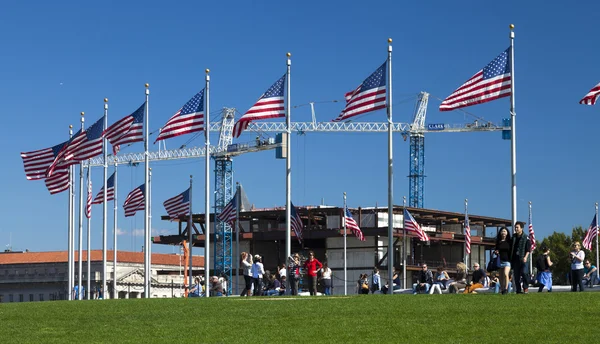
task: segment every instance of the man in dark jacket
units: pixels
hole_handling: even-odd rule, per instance
[[[413,294],[417,294],[418,291],[423,291],[428,294],[430,288],[433,283],[433,276],[432,272],[428,269],[426,264],[422,264],[422,269],[419,273],[418,280],[418,282],[413,284]]]
[[[513,284],[517,294],[528,293],[529,281],[529,266],[528,262],[531,249],[531,245],[528,236],[523,233],[524,222],[516,222],[514,229],[515,229],[512,241],[511,264],[513,271]],[[521,286],[521,281],[522,281],[523,290]]]

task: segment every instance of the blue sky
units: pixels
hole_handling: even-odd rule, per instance
[[[424,90],[431,94],[426,123],[466,123],[474,120],[462,112],[438,112],[439,102],[509,46],[509,23],[516,24],[515,71],[517,125],[518,218],[527,221],[528,201],[533,201],[533,220],[538,239],[558,230],[570,233],[572,226],[589,226],[598,198],[596,135],[600,122],[600,107],[578,105],[579,99],[600,80],[598,50],[593,40],[600,3],[589,1],[584,5],[564,2],[508,1],[502,3],[429,1],[421,2],[380,1],[369,6],[345,1],[277,1],[179,2],[135,1],[82,2],[4,1],[0,6],[0,40],[4,45],[0,60],[0,93],[4,125],[0,127],[2,165],[0,182],[2,186],[0,244],[12,243],[14,250],[66,250],[67,194],[49,195],[42,181],[26,181],[19,152],[49,147],[65,140],[69,124],[78,125],[80,111],[85,111],[88,124],[102,116],[103,97],[110,99],[109,124],[136,110],[144,99],[144,83],[151,83],[150,130],[156,130],[204,85],[204,68],[211,68],[211,112],[230,106],[242,113],[285,71],[285,52],[292,52],[292,105],[343,99],[344,93],[353,89],[386,59],[387,37],[394,39],[393,78],[395,122],[408,122],[412,119],[416,94]],[[342,205],[342,192],[347,191],[349,207],[387,205],[387,138],[385,134],[347,133],[311,133],[292,138],[292,201],[298,205]],[[510,218],[510,141],[502,141],[500,133],[443,133],[426,135],[425,186],[425,208],[463,212],[465,198],[469,198],[469,211],[474,214]],[[243,183],[251,203],[258,207],[280,206],[285,202],[285,162],[270,151],[240,156],[234,159],[235,180]],[[203,212],[204,159],[153,163],[153,229],[158,233],[175,233],[177,225],[157,220],[165,213],[162,202],[187,188],[189,174],[195,175],[194,212]],[[403,195],[408,196],[408,145],[398,133],[394,138],[394,203],[401,204]],[[143,227],[143,214],[130,218],[120,217],[119,249],[140,250],[143,241],[136,232]],[[496,122],[509,116],[509,98],[467,108],[471,114]],[[143,183],[143,167],[120,169],[119,188],[120,204],[131,189]],[[318,121],[329,121],[339,115],[343,103],[316,104]],[[101,206],[93,206],[93,248],[101,248]],[[189,143],[190,135],[167,140],[167,148],[204,145],[200,136]],[[292,121],[310,121],[310,109],[307,105],[293,110]],[[385,121],[384,110],[361,116],[357,121]],[[94,194],[99,190],[103,170],[93,169]],[[142,152],[142,143],[123,148],[123,152]],[[243,135],[240,142],[253,140],[255,133]],[[171,247],[154,247],[158,252],[172,252]]]

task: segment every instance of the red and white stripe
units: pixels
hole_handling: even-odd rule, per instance
[[[142,188],[144,188],[144,184],[129,193],[123,205],[125,213],[125,217],[129,217],[134,215],[139,210],[145,210],[145,197]]]
[[[447,111],[483,103],[504,97],[510,96],[511,90],[511,73],[504,74],[488,79],[483,79],[483,71],[482,69],[456,90],[442,102],[439,108],[440,111]]]
[[[416,221],[412,215],[405,208],[404,213],[404,229],[409,232],[415,233],[418,237],[420,241],[429,241],[430,239],[428,235],[423,231],[421,227]]]
[[[597,100],[599,96],[600,98],[600,83],[595,86],[581,99],[579,103],[581,104],[588,105],[595,105],[595,104]]]
[[[69,185],[70,179],[68,169],[66,172],[62,171],[54,173],[52,176],[46,178],[45,181],[46,186],[50,194],[56,194],[64,191],[69,189]]]
[[[92,200],[92,182],[88,175],[88,186],[87,195],[86,210],[86,214],[85,214],[88,219],[91,218]]]
[[[46,176],[46,172],[48,168],[54,160],[54,156],[52,148],[48,148],[29,152],[22,152],[21,155],[23,161],[26,177],[29,180],[35,180],[44,179]]]

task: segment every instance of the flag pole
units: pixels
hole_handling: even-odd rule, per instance
[[[107,291],[107,175],[108,165],[107,161],[108,155],[108,143],[106,137],[103,137],[103,186],[104,184],[103,193],[103,216],[102,247],[102,298],[105,300],[108,294]],[[108,121],[107,117],[108,113],[108,98],[104,98],[104,129],[106,129],[108,125]]]
[[[205,101],[206,101],[204,130],[205,138],[205,150],[206,148],[205,157],[205,248],[204,252],[205,268],[205,284],[206,288],[205,297],[209,297],[209,291],[208,284],[210,280],[210,186],[209,182],[210,168],[210,142],[209,138],[210,126],[210,74],[209,76],[210,70],[206,68],[205,84],[206,82],[205,90],[206,94]]]
[[[116,291],[117,283],[117,278],[116,274],[117,268],[117,255],[118,251],[117,246],[117,214],[118,210],[117,195],[117,159],[115,156],[114,167],[114,173],[113,177],[114,185],[114,195],[113,202],[114,206],[113,211],[113,267],[114,274],[113,279],[113,289],[115,294],[115,298],[118,298],[118,292]],[[106,191],[106,184],[105,189]]]
[[[600,265],[599,252],[599,247],[598,245],[599,241],[598,237],[600,228],[598,228],[598,202],[596,202],[595,205],[596,230],[596,267],[599,267]]]
[[[145,189],[145,198],[144,235],[144,292],[145,298],[150,298],[150,290],[149,286],[150,282],[149,270],[149,258],[148,251],[149,253],[148,245],[150,228],[149,227],[149,203],[147,199],[149,195],[149,153],[148,149],[149,135],[149,115],[148,111],[149,91],[149,85],[147,82],[145,85],[145,136],[144,145],[145,150],[144,154],[145,166],[145,181],[144,185]]]
[[[403,259],[403,288],[406,289],[407,287],[407,280],[406,261],[406,255],[407,257],[406,250],[406,229],[404,225],[404,211],[406,207],[406,196],[403,196],[403,245],[402,249]],[[392,286],[392,283],[389,283],[390,286]],[[388,255],[389,257],[389,252]]]
[[[149,175],[148,184],[148,189],[149,191],[147,195],[148,213],[148,239],[146,249],[148,260],[148,288],[149,294],[148,298],[151,298],[152,287],[151,283],[152,279],[151,280],[152,252],[152,238],[151,234],[152,212],[152,196],[151,192],[152,188],[152,168],[148,168],[148,177]]]
[[[511,202],[512,218],[513,234],[514,232],[514,227],[517,220],[517,197],[516,174],[517,173],[516,166],[516,123],[515,100],[515,81],[514,58],[514,25],[510,23],[510,60],[511,82],[510,104],[511,126],[511,187],[512,193]]]
[[[72,253],[73,247],[72,248],[73,241],[72,243],[74,221],[73,220],[73,186],[74,182],[73,177],[73,166],[69,166],[69,184],[68,215],[68,260],[68,284],[67,299],[72,301],[73,297],[72,293],[74,285],[73,280],[73,257]],[[72,125],[69,125],[69,138],[71,139],[73,135]]]
[[[239,240],[241,233],[240,220],[239,222],[240,211],[242,203],[241,198],[241,187],[239,183],[240,182],[236,182],[236,193],[238,196],[236,199],[236,213],[235,226],[234,233],[236,233],[236,251],[237,257],[241,257],[240,252]],[[237,262],[236,277],[236,294],[239,295],[239,280],[240,262],[239,258],[235,261]]]
[[[291,160],[290,156],[291,152],[291,110],[290,97],[291,93],[290,90],[291,82],[290,84],[291,70],[291,52],[286,54],[287,57],[286,64],[287,69],[286,74],[286,85],[287,90],[286,111],[286,133],[287,137],[285,141],[286,143],[286,235],[285,239],[286,247],[286,258],[287,262],[286,267],[290,264],[289,258],[291,255]],[[291,283],[288,283],[288,290],[291,290]]]
[[[84,172],[82,163],[80,163],[79,176],[79,184],[80,188],[79,193],[79,209],[78,232],[78,286],[77,299],[82,301],[82,294],[81,290],[82,284],[82,267],[82,254],[83,240],[82,236],[83,232],[83,206],[84,208],[83,198],[84,180],[83,176]],[[81,131],[84,132],[84,112],[81,112]]]
[[[193,267],[192,262],[193,264],[192,251],[192,229],[193,225],[192,218],[192,187],[193,177],[194,176],[190,175],[189,199],[189,208],[188,225],[188,229],[189,257],[189,265],[188,282],[188,286],[192,287],[193,281]],[[205,280],[205,285],[207,283]]]
[[[393,150],[392,135],[393,131],[392,106],[392,39],[388,37],[388,85],[387,89],[388,95],[387,101],[388,137],[388,278],[390,282],[390,287],[393,279],[394,257],[393,225]],[[394,293],[390,293],[391,296]]]
[[[91,291],[91,210],[90,213],[90,217],[87,218],[87,272],[86,295],[86,299],[90,301]],[[91,166],[88,165],[87,173],[88,185],[91,183]],[[91,194],[87,197],[94,197],[91,193],[92,191],[89,187],[87,191]]]
[[[532,225],[532,203],[530,200],[528,204],[529,206],[529,225]],[[533,270],[533,259],[529,259],[529,273],[531,274]],[[530,237],[530,241],[531,239],[530,234],[531,236],[531,230],[530,228],[528,235]],[[533,257],[533,251],[529,254],[531,254],[531,257]],[[530,245],[532,244],[534,243],[530,243]]]
[[[465,238],[465,244],[463,248],[464,250],[464,262],[467,267],[469,267],[469,261],[470,255],[467,251],[466,244],[467,246],[466,237],[467,235],[466,230],[466,223],[464,224]],[[468,215],[468,199],[465,199],[464,203],[465,209],[465,222]]]
[[[344,204],[343,217],[344,223],[343,221],[344,239],[344,249],[343,253],[344,269],[344,295],[347,295],[347,232],[346,215],[347,205],[346,192],[344,192],[343,194]]]

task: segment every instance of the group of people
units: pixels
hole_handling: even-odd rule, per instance
[[[227,281],[225,277],[211,276],[209,280],[209,296],[218,297],[226,295],[227,285]],[[188,288],[188,297],[201,297],[205,296],[206,290],[206,284],[204,279],[201,275],[194,278],[194,285],[190,288]]]
[[[242,252],[240,256],[240,260],[244,278],[245,286],[240,296],[284,295],[286,292],[287,283],[289,283],[290,291],[290,295],[298,295],[299,283],[302,277],[302,269],[306,278],[306,282],[310,295],[317,295],[317,284],[319,280],[319,272],[321,276],[320,279],[321,284],[324,288],[324,295],[331,295],[332,287],[332,270],[328,267],[326,262],[322,263],[316,258],[313,251],[309,251],[307,259],[302,263],[300,259],[300,255],[296,253],[289,257],[289,264],[277,268],[277,272],[273,275],[269,270],[265,271],[261,255],[256,255],[252,256],[249,252]]]

